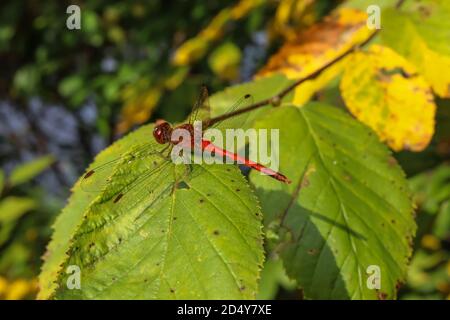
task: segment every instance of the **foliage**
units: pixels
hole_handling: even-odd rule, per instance
[[[42,209],[37,196],[31,193],[28,195],[13,195],[21,185],[26,184],[49,166],[53,160],[51,156],[44,156],[14,168],[9,176],[5,177],[3,171],[0,171],[0,176],[2,176],[0,204],[0,252],[2,256],[0,263],[0,274],[9,276],[17,279],[11,280],[0,275],[0,298],[11,299],[21,299],[27,297],[31,297],[37,293],[37,279],[28,279],[32,275],[20,271],[33,259],[38,260],[37,252],[32,252],[28,250],[29,244],[36,241],[41,236],[36,233],[36,226],[30,226],[24,225],[23,220],[24,215],[38,214]],[[26,229],[23,233],[14,233]],[[26,276],[24,279],[19,276]],[[32,273],[36,274],[36,270]]]
[[[416,193],[416,202],[418,206],[420,222],[416,244],[416,252],[411,264],[409,271],[409,280],[408,285],[405,289],[405,298],[410,299],[439,299],[448,298],[450,294],[450,255],[448,251],[450,236],[450,208],[449,204],[450,190],[449,177],[450,179],[450,169],[448,165],[442,165],[431,171],[425,172],[415,176],[410,181],[411,187]]]
[[[83,25],[80,31],[67,31],[59,16],[64,4],[8,3],[0,21],[0,57],[10,66],[0,84],[0,93],[29,111],[30,97],[37,96],[49,102],[63,104],[79,117],[86,104],[93,103],[97,112],[94,126],[89,129],[111,139],[126,134],[99,154],[72,188],[72,195],[53,225],[53,232],[39,277],[39,299],[223,299],[281,298],[342,299],[448,298],[450,292],[449,249],[449,170],[446,162],[450,157],[449,106],[449,3],[443,0],[369,1],[288,0],[279,2],[253,0],[179,2],[174,6],[162,1],[107,3],[99,0],[81,3]],[[173,123],[183,122],[200,83],[205,81],[214,93],[209,100],[212,117],[222,115],[238,100],[250,92],[254,101],[240,106],[242,114],[227,119],[221,128],[279,129],[279,170],[293,181],[289,185],[233,165],[206,164],[178,165],[166,161],[160,168],[162,147],[152,139],[153,121],[161,117]],[[5,257],[18,257],[23,251],[21,224],[43,206],[41,198],[28,194],[24,184],[58,158],[57,154],[1,174],[0,248]],[[21,298],[34,282],[22,283],[23,274],[10,276],[11,264],[1,257],[0,297]],[[381,7],[381,30],[368,29],[366,7],[375,3]],[[81,267],[81,290],[68,289],[69,266]],[[369,267],[375,265],[381,269],[381,289],[368,288]],[[34,32],[18,36],[19,25]],[[86,126],[80,125],[80,140],[86,139]]]
[[[434,132],[435,106],[430,88],[423,77],[416,72],[415,68],[389,48],[376,45],[372,45],[366,53],[356,53],[350,58],[341,83],[343,97],[350,111],[361,121],[365,123],[378,133],[381,140],[386,141],[391,148],[398,151],[404,149],[415,151],[421,151],[429,144]],[[407,105],[409,110],[404,110]]]

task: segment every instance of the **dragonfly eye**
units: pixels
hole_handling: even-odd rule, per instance
[[[168,142],[169,142],[170,138],[171,128],[170,124],[166,122],[161,122],[163,123],[160,123],[156,126],[155,127],[153,131],[153,135],[156,141],[160,144],[164,144]]]

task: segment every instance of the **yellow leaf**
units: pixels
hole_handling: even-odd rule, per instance
[[[185,66],[183,67],[177,67],[168,77],[164,79],[164,86],[166,89],[173,90],[175,89],[181,84],[188,74],[189,70],[189,67]]]
[[[19,279],[9,284],[9,285],[6,292],[5,297],[6,300],[19,300],[24,298],[34,291],[35,291],[35,283],[32,282],[34,281],[28,281],[23,279]]]
[[[264,3],[264,0],[241,0],[240,2],[233,7],[232,6],[231,13],[231,17],[235,20],[241,19],[242,18],[249,14],[249,12],[263,3]]]
[[[407,1],[401,11],[389,9],[383,12],[383,30],[381,33],[383,41],[415,65],[419,71],[431,85],[435,93],[442,97],[450,97],[450,2],[447,0],[428,0],[419,2]]]
[[[184,66],[200,60],[207,52],[212,43],[216,41],[222,37],[225,31],[225,28],[228,22],[240,19],[249,14],[251,11],[265,2],[261,0],[241,0],[234,6],[222,9],[199,34],[183,43],[176,51],[171,62],[177,66]]]
[[[376,132],[382,141],[386,141],[391,148],[396,151],[404,149],[415,151],[421,151],[429,144],[434,132],[434,119],[436,109],[430,87],[422,76],[418,74],[416,68],[393,50],[374,44],[366,53],[358,52],[351,55],[340,84],[343,98],[350,112]]]
[[[228,80],[234,80],[238,77],[239,73],[239,67],[241,59],[241,52],[239,48],[234,43],[228,42],[223,44],[214,50],[210,56],[208,60],[209,66],[217,76],[223,79]]]
[[[429,234],[427,234],[422,237],[421,242],[422,247],[427,249],[435,251],[440,249],[440,241],[436,236]]]
[[[0,277],[0,299],[3,299],[3,296],[6,294],[8,286],[8,282],[7,279],[1,276]]]
[[[330,16],[325,18],[323,22],[316,24],[298,34],[294,40],[286,42],[276,54],[272,57],[264,68],[259,72],[259,76],[264,76],[276,72],[280,72],[292,79],[298,79],[306,77],[355,45],[364,41],[369,38],[373,31],[368,29],[366,25],[367,13],[353,9],[343,8],[333,12]]]
[[[316,18],[314,7],[315,0],[284,0],[279,3],[276,11],[274,20],[270,30],[269,31],[271,40],[279,35],[281,35],[291,41],[296,35],[296,29],[306,25],[310,25]]]
[[[292,102],[297,106],[302,106],[306,103],[312,98],[314,94],[318,92],[339,75],[343,70],[349,59],[345,58],[344,59],[334,64],[327,68],[318,76],[312,80],[308,80],[304,82],[295,88],[294,93],[294,97]]]
[[[162,89],[158,87],[154,87],[135,97],[129,100],[122,109],[121,112],[120,119],[116,127],[116,131],[118,134],[122,134],[126,132],[135,125],[141,124],[149,119],[162,94]]]
[[[186,41],[180,48],[176,51],[172,60],[173,64],[177,66],[184,66],[189,64],[203,57],[207,50],[210,42],[200,37],[196,37]]]

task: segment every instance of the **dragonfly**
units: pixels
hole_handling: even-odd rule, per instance
[[[152,132],[153,138],[145,143],[137,145],[120,157],[107,162],[88,171],[81,180],[81,188],[85,191],[104,191],[104,184],[114,184],[114,179],[120,180],[116,188],[109,188],[114,203],[118,203],[127,193],[133,193],[133,198],[141,197],[149,183],[154,187],[149,189],[151,193],[158,194],[172,190],[185,177],[192,171],[185,165],[181,171],[170,165],[172,161],[169,155],[173,147],[181,143],[193,147],[197,147],[202,151],[206,150],[227,159],[233,162],[258,171],[285,184],[292,183],[286,176],[263,165],[231,151],[223,149],[203,137],[204,130],[210,127],[225,126],[224,121],[216,122],[211,126],[208,118],[203,120],[199,119],[199,114],[209,112],[209,94],[206,86],[202,86],[199,95],[190,114],[188,122],[175,126],[164,120],[157,120]],[[174,138],[174,132],[180,129],[186,130],[191,138],[197,133],[201,138],[199,144],[195,145],[194,138],[186,141]],[[233,112],[252,99],[251,94],[246,94],[227,110],[225,114]],[[175,178],[170,184],[167,180],[167,170],[170,166],[174,170]],[[202,132],[197,132],[194,123],[197,119],[202,121]],[[114,168],[120,164],[122,170],[114,173]],[[90,184],[92,177],[96,177],[94,183]]]

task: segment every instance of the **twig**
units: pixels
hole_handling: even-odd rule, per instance
[[[237,116],[241,114],[246,113],[267,105],[271,104],[274,106],[278,106],[283,98],[290,92],[298,86],[306,81],[314,79],[319,76],[322,72],[330,67],[336,63],[342,60],[351,53],[357,50],[361,47],[367,44],[378,34],[380,29],[376,29],[366,40],[361,43],[355,45],[350,48],[349,49],[309,75],[296,81],[278,93],[271,97],[260,101],[241,109],[209,119],[203,123],[203,127],[209,127],[220,121]],[[404,1],[405,0],[399,0],[395,6],[396,10],[400,8]]]

